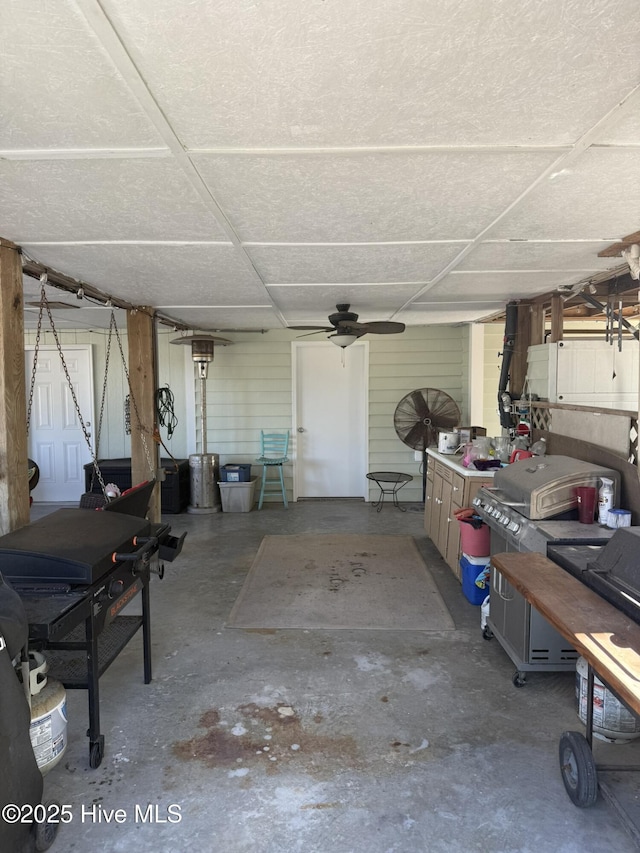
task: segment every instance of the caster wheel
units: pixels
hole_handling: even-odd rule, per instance
[[[488,641],[492,639],[494,635],[493,634],[491,630],[488,626],[485,626],[482,631],[483,640],[484,639]]]
[[[46,822],[44,823],[39,823],[35,825],[35,849],[38,853],[42,853],[50,848],[57,836],[59,828],[59,823],[52,823]],[[49,801],[44,805],[47,809],[52,806],[60,806],[56,801]]]
[[[516,670],[512,678],[512,683],[516,688],[520,688],[524,687],[526,683],[526,679],[524,674],[523,674]]]
[[[90,754],[89,763],[91,768],[95,769],[99,767],[102,761],[104,754],[104,737],[100,736],[99,740],[90,745]]]
[[[597,771],[592,752],[585,738],[581,733],[573,731],[566,731],[561,737],[559,744],[559,760],[562,777],[565,788],[574,805],[583,808],[593,806],[597,799],[598,794]]]

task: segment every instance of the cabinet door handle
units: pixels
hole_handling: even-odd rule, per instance
[[[453,487],[453,491],[456,492],[460,490],[460,488],[458,487]]]

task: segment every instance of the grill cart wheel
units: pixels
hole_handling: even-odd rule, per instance
[[[50,822],[36,823],[35,838],[35,850],[39,853],[48,850],[56,839],[59,828],[59,824]],[[57,801],[51,800],[44,803],[47,813],[51,810],[51,806],[61,807]]]
[[[521,671],[516,670],[512,678],[512,684],[517,688],[521,688],[525,686],[526,682],[526,677],[525,673],[519,672]]]
[[[597,771],[592,752],[586,739],[581,733],[573,731],[567,731],[562,734],[559,744],[559,760],[562,777],[565,788],[574,805],[583,808],[594,806],[598,795]]]
[[[101,735],[97,741],[93,742],[90,746],[90,758],[89,762],[92,769],[95,769],[99,767],[102,761],[104,754],[104,736]]]

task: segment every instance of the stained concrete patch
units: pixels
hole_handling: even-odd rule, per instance
[[[277,773],[280,765],[296,762],[301,770],[323,778],[335,773],[336,767],[355,769],[361,765],[359,750],[354,739],[347,735],[328,735],[316,729],[324,721],[321,713],[315,713],[305,726],[292,704],[280,703],[272,707],[262,707],[254,703],[237,706],[236,712],[239,716],[232,724],[222,719],[219,709],[211,709],[202,715],[198,723],[199,728],[206,730],[205,734],[186,740],[174,742],[172,752],[182,761],[199,761],[212,768],[234,768],[233,776],[247,775],[238,773],[239,765],[243,767],[261,768],[268,774]]]

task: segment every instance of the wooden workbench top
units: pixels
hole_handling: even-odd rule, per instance
[[[541,554],[524,552],[492,555],[492,564],[523,596],[592,666],[597,675],[610,686],[632,711],[640,715],[640,626],[573,576]]]

